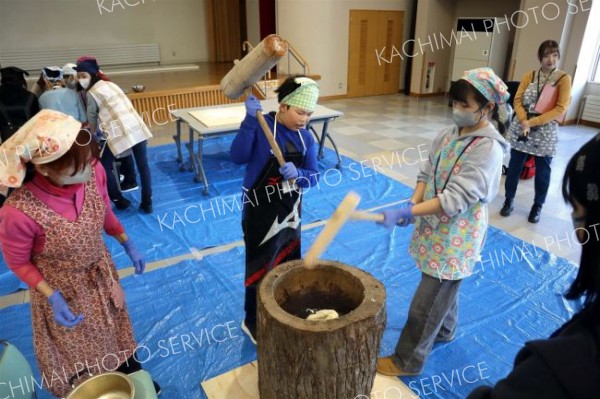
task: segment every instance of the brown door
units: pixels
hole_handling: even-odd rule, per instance
[[[348,81],[348,97],[357,97],[398,93],[400,74],[400,56],[402,49],[403,11],[350,10]]]

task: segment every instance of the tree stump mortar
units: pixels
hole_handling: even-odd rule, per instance
[[[381,340],[386,323],[385,290],[383,284],[369,274],[357,268],[333,261],[320,261],[315,268],[310,270],[303,267],[302,260],[297,260],[280,265],[267,274],[259,287],[258,300],[258,323],[257,327],[259,390],[261,399],[349,399],[369,397],[373,386]],[[334,309],[341,315],[337,320],[306,320],[309,310]]]

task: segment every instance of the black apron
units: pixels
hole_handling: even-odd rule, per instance
[[[301,259],[301,195],[298,188],[285,192],[283,188],[288,185],[279,172],[279,165],[275,157],[271,155],[253,186],[243,194],[247,199],[244,203],[244,213],[242,224],[246,249],[246,268],[245,275],[246,297],[245,305],[246,315],[246,323],[250,328],[254,327],[256,318],[256,288],[266,273],[278,265],[291,260]],[[294,163],[297,168],[303,167],[304,152],[296,149],[292,143],[288,141],[286,145],[285,161]]]

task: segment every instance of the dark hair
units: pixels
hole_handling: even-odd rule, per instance
[[[47,78],[45,77],[43,71],[40,75],[39,79],[37,80],[36,84],[40,89],[42,94],[47,91],[50,90],[47,85]],[[52,86],[52,87],[59,86],[64,87],[61,81],[55,82],[51,82],[48,80]]]
[[[467,100],[470,94],[479,106],[480,110],[482,108],[490,102],[486,97],[467,81],[463,79],[459,79],[451,84],[449,95],[451,100],[464,103],[468,103]],[[494,107],[491,114],[492,120],[496,122],[498,130],[501,134],[505,134],[506,128],[504,125],[499,119],[499,112],[498,114],[499,105],[494,103]]]
[[[27,82],[24,76],[22,75],[18,76],[17,74],[7,74],[2,76],[0,80],[0,84],[5,84],[21,86],[27,89]]]
[[[569,299],[578,299],[585,296],[584,304],[586,308],[593,310],[592,314],[599,315],[600,283],[600,241],[596,232],[594,239],[590,233],[591,227],[600,225],[600,207],[597,201],[588,200],[588,188],[591,183],[596,183],[600,186],[600,180],[597,175],[600,153],[600,136],[596,136],[582,147],[570,160],[566,168],[562,186],[562,193],[565,200],[575,207],[575,200],[585,209],[585,228],[588,234],[588,239],[583,243],[579,269],[575,279],[565,296]],[[581,170],[580,159],[584,155],[585,163],[593,162],[592,166],[585,169],[583,174]]]
[[[90,74],[91,77],[90,84],[87,90],[91,89],[98,81],[102,80],[100,76],[97,74]]]
[[[304,77],[307,76],[299,74],[297,75],[290,76],[284,80],[284,81],[275,91],[278,95],[278,102],[281,102],[288,95],[296,90],[301,85],[295,82],[295,78]]]
[[[538,52],[537,51],[538,60],[541,62],[544,56],[549,53],[557,52],[560,59],[560,50],[559,45],[556,41],[552,40],[547,40],[543,42],[539,45]]]
[[[84,170],[88,162],[90,153],[91,153],[92,158],[98,158],[99,154],[99,149],[97,144],[94,140],[91,133],[85,129],[81,129],[75,141],[69,150],[61,157],[45,165],[48,168],[58,173],[74,165],[75,168],[71,176],[73,176],[80,171]]]
[[[42,72],[39,77],[39,78],[36,83],[36,84],[39,88],[41,91],[41,93],[45,93],[43,92],[47,91],[45,79],[43,72]]]

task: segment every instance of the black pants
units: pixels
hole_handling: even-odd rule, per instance
[[[133,154],[139,175],[140,173],[141,191],[141,197],[142,203],[151,203],[152,201],[151,175],[146,153],[147,141],[143,141],[132,147]],[[109,196],[113,201],[122,199],[122,195],[119,190],[117,184],[113,171],[113,163],[115,158],[108,146],[105,147],[101,162],[105,169],[107,177],[107,187]]]
[[[552,157],[547,156],[543,157],[535,156],[536,171],[534,185],[535,191],[534,204],[540,207],[544,205],[549,187],[551,178],[551,167]],[[512,201],[515,197],[521,173],[525,163],[529,155],[518,150],[512,149],[505,184],[505,196],[506,200]]]

